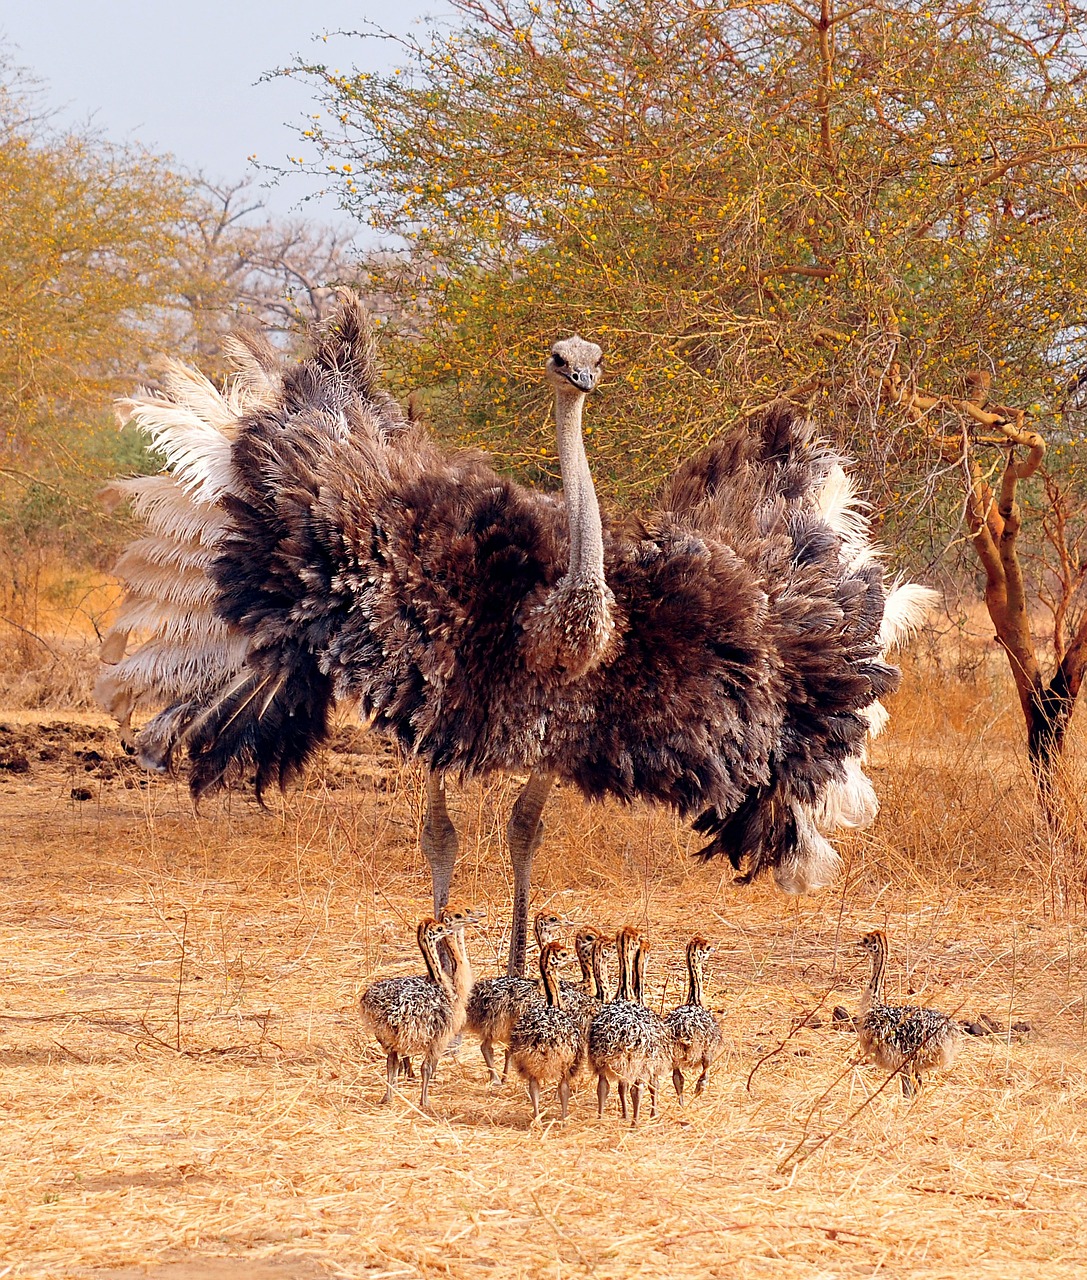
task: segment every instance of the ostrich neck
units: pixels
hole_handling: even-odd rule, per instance
[[[560,980],[555,970],[549,966],[541,965],[541,972],[546,1002],[551,1007],[561,1009],[562,1005]]]
[[[555,414],[560,466],[567,505],[570,537],[570,558],[568,578],[576,582],[590,582],[604,586],[604,554],[601,516],[584,446],[582,420],[584,394],[573,390],[557,389],[555,397]]]
[[[632,997],[632,983],[631,978],[632,958],[627,949],[623,948],[619,954],[619,971],[618,982],[615,997],[615,1001],[630,1001]]]
[[[555,939],[555,928],[538,918],[534,922],[533,931],[538,949],[541,953],[546,945]]]
[[[458,1006],[466,1006],[474,980],[474,975],[463,936],[459,932],[451,936],[452,947],[455,960],[455,967],[452,981],[454,998]]]
[[[569,388],[556,388],[555,411],[559,453],[569,524],[569,564],[566,572],[542,597],[534,596],[523,624],[522,653],[525,666],[543,679],[564,682],[579,679],[599,665],[612,652],[616,628],[615,601],[604,576],[604,548],[601,516],[582,440],[581,419],[584,395]]]
[[[689,955],[687,960],[688,976],[688,991],[686,1005],[701,1006],[703,1002],[703,977],[701,961],[697,960],[693,955]]]
[[[639,948],[634,965],[633,998],[637,1003],[645,1004],[644,987],[645,957],[644,952]]]
[[[872,957],[872,970],[870,980],[863,994],[861,1004],[862,1013],[867,1012],[874,1007],[883,1005],[884,1001],[883,983],[886,958],[883,951],[879,950]]]
[[[600,948],[594,948],[592,963],[593,995],[602,1003],[607,999],[604,980],[602,955]]]
[[[424,937],[420,942],[420,948],[430,981],[443,988],[451,997],[454,993],[452,985],[448,976],[442,967],[435,941],[428,937]]]

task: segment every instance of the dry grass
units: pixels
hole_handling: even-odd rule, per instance
[[[99,671],[98,654],[101,636],[118,605],[122,593],[116,579],[92,570],[74,568],[59,560],[44,563],[32,577],[32,587],[18,593],[0,572],[0,707],[7,709],[96,709],[92,687]]]
[[[1080,1276],[1087,1173],[1081,1135],[1087,1123],[1087,948],[1074,860],[1035,831],[1004,694],[971,700],[916,673],[896,708],[898,728],[874,761],[886,808],[877,827],[848,848],[848,873],[837,891],[797,902],[690,861],[688,833],[664,814],[587,807],[567,791],[549,805],[538,898],[610,927],[630,919],[654,936],[654,996],[667,1006],[679,997],[682,944],[696,928],[718,940],[709,996],[725,1017],[728,1048],[706,1096],[681,1113],[669,1097],[660,1120],[632,1133],[613,1114],[601,1123],[583,1086],[568,1124],[532,1129],[521,1087],[490,1092],[474,1042],[442,1066],[431,1119],[417,1113],[414,1092],[382,1109],[382,1058],[357,1038],[354,1000],[375,973],[414,969],[410,928],[427,903],[427,881],[416,846],[420,780],[377,743],[345,732],[308,787],[268,816],[240,795],[195,817],[179,784],[142,778],[91,723],[51,729],[11,716],[6,748],[27,757],[27,773],[0,772],[2,990],[0,1052],[5,1157],[0,1198],[8,1276],[218,1277],[401,1276],[961,1276]],[[874,1072],[850,1066],[853,1038],[830,1028],[830,1007],[854,1003],[863,968],[847,945],[864,927],[888,926],[894,952],[890,987],[964,1016],[1031,1022],[1031,1034],[968,1038],[958,1067],[910,1106]],[[507,783],[455,793],[464,849],[457,896],[488,907],[488,923],[471,942],[478,968],[490,969],[504,950],[510,889],[499,834],[513,792]],[[813,1009],[822,1025],[794,1028]]]

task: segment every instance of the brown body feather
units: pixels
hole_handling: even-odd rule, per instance
[[[884,587],[876,566],[845,567],[839,537],[818,517],[809,498],[831,460],[793,410],[777,406],[687,464],[641,525],[596,523],[601,568],[573,581],[571,565],[585,545],[565,501],[512,484],[477,456],[442,451],[377,388],[370,323],[353,300],[345,300],[310,359],[284,373],[276,396],[240,421],[232,449],[233,482],[221,499],[228,523],[212,572],[218,614],[230,632],[249,637],[245,667],[214,696],[167,709],[170,744],[188,745],[196,794],[220,786],[243,768],[255,770],[258,788],[289,782],[326,736],[334,698],[356,698],[373,724],[439,772],[537,771],[573,782],[590,799],[610,796],[669,804],[712,838],[705,852],[726,854],[748,877],[821,852],[810,811],[865,740],[864,708],[894,685],[898,674],[878,659]],[[707,497],[728,482],[729,502]]]

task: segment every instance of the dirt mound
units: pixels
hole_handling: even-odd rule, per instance
[[[53,721],[46,723],[22,723],[0,720],[0,776],[30,781],[55,780],[59,774],[71,779],[72,799],[83,800],[92,798],[94,783],[118,783],[127,787],[146,785],[146,778],[138,764],[122,745],[116,732],[105,727],[72,721]]]
[[[118,785],[130,789],[145,787],[154,776],[143,769],[132,751],[124,745],[114,726],[81,720],[30,718],[23,714],[0,713],[0,780],[55,783],[60,777],[69,782],[71,799],[82,802],[94,798],[100,785]],[[400,762],[396,746],[375,736],[358,724],[343,724],[336,728],[314,766],[329,789],[336,790],[348,786],[387,792]],[[235,789],[252,790],[252,783],[246,778]],[[179,763],[178,775],[185,778],[184,762]]]

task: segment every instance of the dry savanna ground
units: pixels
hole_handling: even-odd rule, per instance
[[[696,929],[716,940],[708,997],[725,1021],[727,1048],[706,1095],[681,1112],[669,1096],[658,1119],[633,1132],[613,1114],[598,1122],[591,1088],[579,1089],[568,1123],[533,1127],[522,1085],[490,1090],[474,1041],[443,1062],[426,1117],[413,1087],[382,1108],[383,1058],[358,1036],[356,997],[373,976],[418,970],[412,927],[427,905],[428,884],[417,848],[421,780],[387,748],[346,723],[305,787],[263,813],[244,792],[194,814],[181,781],[144,778],[101,719],[73,712],[0,713],[0,1056],[2,1276],[190,1279],[465,1276],[1082,1276],[1087,1212],[1087,952],[1078,843],[1041,833],[1032,818],[1004,683],[983,670],[968,689],[926,667],[913,672],[874,763],[885,806],[877,827],[846,845],[847,873],[838,887],[810,900],[788,900],[766,885],[737,889],[725,869],[694,863],[686,830],[663,813],[588,807],[566,790],[550,803],[536,901],[610,928],[631,921],[654,938],[653,998],[666,1008],[681,996],[682,946]],[[850,945],[862,930],[883,924],[892,935],[891,991],[997,1027],[999,1034],[966,1038],[959,1066],[910,1104],[873,1069],[852,1066],[853,1036],[831,1022],[835,1004],[854,1008],[865,969]],[[505,948],[510,889],[500,835],[512,784],[454,791],[464,850],[456,897],[489,913],[469,940],[478,971],[493,972]]]

